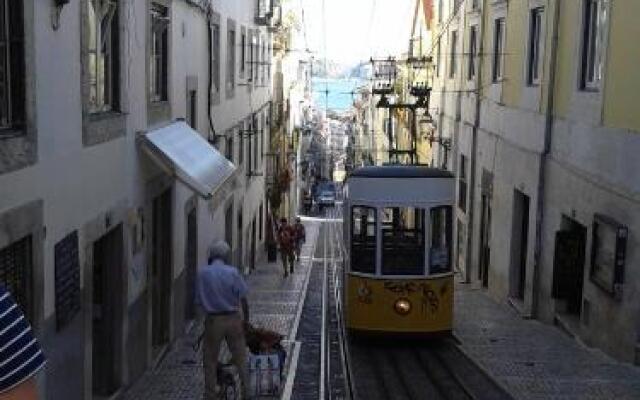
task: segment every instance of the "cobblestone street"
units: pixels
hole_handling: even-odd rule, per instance
[[[535,320],[524,320],[508,305],[496,303],[481,290],[464,285],[456,285],[454,334],[461,343],[461,349],[509,392],[516,399],[536,400],[541,399],[640,399],[640,370],[630,365],[617,362],[599,351],[587,347],[565,334],[559,329]]]
[[[289,355],[286,367],[288,380],[292,380],[289,368],[289,362],[296,357],[297,346],[290,338],[295,337],[299,316],[304,299],[305,287],[308,277],[319,226],[319,222],[306,222],[307,234],[307,241],[302,250],[301,261],[294,274],[285,280],[282,276],[282,268],[280,262],[268,263],[264,260],[246,279],[250,287],[249,301],[251,321],[255,326],[267,328],[283,333],[289,338],[285,343]],[[124,393],[122,400],[160,400],[201,399],[203,394],[202,351],[195,352],[193,346],[202,329],[201,325],[196,325],[183,337],[177,340],[173,347],[157,367],[149,371]]]

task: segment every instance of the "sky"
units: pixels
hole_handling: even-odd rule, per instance
[[[326,37],[326,50],[327,58],[343,63],[352,64],[369,59],[371,56],[382,57],[399,54],[407,51],[412,19],[415,6],[415,0],[288,0],[292,2],[298,2],[304,9],[308,47],[316,53],[315,57],[323,57]],[[323,23],[323,7],[326,14],[326,24]]]

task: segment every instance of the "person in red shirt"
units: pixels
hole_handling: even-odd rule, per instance
[[[295,257],[294,253],[295,243],[295,232],[292,226],[288,224],[286,218],[282,218],[278,231],[278,239],[285,279],[290,273],[293,274],[294,270]]]

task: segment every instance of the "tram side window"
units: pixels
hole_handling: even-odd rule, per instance
[[[434,274],[450,272],[451,268],[452,230],[452,210],[450,206],[444,206],[431,209],[431,227],[430,266],[430,273]]]
[[[352,220],[351,257],[351,268],[352,272],[368,273],[372,274],[376,272],[376,209],[369,207],[357,207],[352,207]]]
[[[407,207],[385,208],[383,212],[382,229],[382,275],[423,275],[425,267],[425,223],[425,210]]]

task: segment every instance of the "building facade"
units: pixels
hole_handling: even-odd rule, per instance
[[[585,0],[566,2],[551,0],[510,1],[496,0],[434,0],[433,49],[434,72],[432,103],[437,134],[452,139],[452,154],[446,162],[441,157],[439,163],[456,172],[458,179],[458,195],[456,259],[464,281],[484,287],[492,297],[510,304],[525,317],[533,317],[558,326],[587,343],[619,359],[639,364],[640,316],[638,296],[640,277],[632,266],[638,263],[637,247],[640,211],[637,158],[630,155],[640,147],[640,122],[634,108],[640,76],[632,67],[640,56],[640,51],[627,40],[637,31],[631,17],[640,5],[632,1]]]
[[[0,23],[9,36],[1,39],[4,65],[0,73],[0,279],[13,293],[41,339],[49,364],[39,383],[43,399],[83,399],[116,394],[155,364],[194,318],[193,285],[197,268],[206,264],[207,249],[214,240],[225,239],[233,246],[236,265],[248,271],[260,256],[265,224],[264,154],[270,122],[271,78],[271,22],[276,4],[260,1],[176,0],[51,2],[4,0]],[[149,157],[148,140],[167,131],[181,135],[233,172],[203,193],[185,168],[167,163],[171,154]]]

